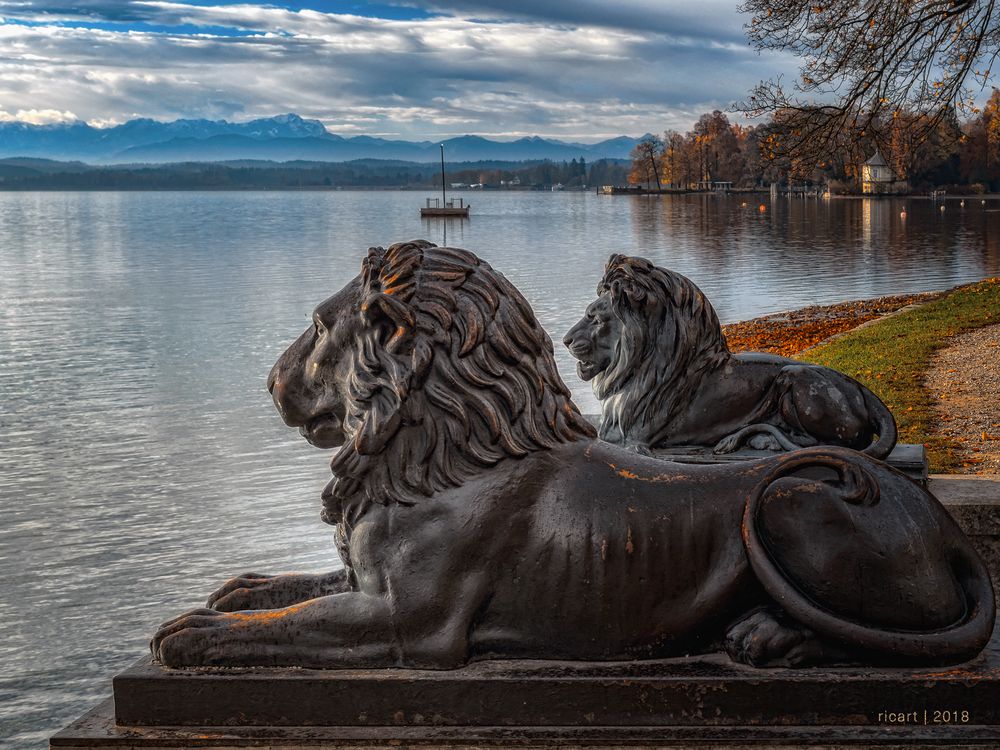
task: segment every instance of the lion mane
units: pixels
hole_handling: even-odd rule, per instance
[[[366,323],[353,350],[344,427],[346,440],[330,464],[337,478],[325,494],[327,523],[342,519],[345,502],[414,504],[444,488],[454,487],[507,459],[597,435],[592,425],[580,414],[557,370],[551,340],[518,290],[502,275],[471,253],[419,240],[370,249],[362,265],[362,317]],[[364,508],[354,507],[354,517]]]
[[[600,437],[643,435],[649,436],[661,425],[670,422],[691,399],[702,374],[723,363],[730,355],[716,312],[701,290],[684,276],[655,266],[645,259],[616,254],[610,257],[597,291],[598,295],[609,294],[614,313],[621,322],[621,335],[609,368],[593,377],[594,393],[604,403]]]

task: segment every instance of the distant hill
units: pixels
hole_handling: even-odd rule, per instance
[[[0,191],[42,190],[261,190],[427,188],[440,190],[440,173],[437,163],[394,160],[363,159],[341,162],[295,160],[282,162],[246,159],[214,162],[176,162],[161,164],[136,163],[128,164],[91,165],[26,157],[0,159]],[[475,184],[482,189],[531,189],[550,190],[553,184],[564,184],[567,189],[583,189],[586,184],[618,184],[626,179],[629,166],[627,160],[595,160],[588,162],[585,175],[579,163],[544,161],[488,161],[448,162],[447,179],[451,183]]]
[[[438,141],[413,142],[364,136],[344,137],[328,132],[320,121],[304,119],[294,113],[240,123],[219,120],[183,119],[167,122],[139,118],[111,128],[96,128],[81,122],[46,125],[33,125],[17,122],[0,122],[0,158],[27,157],[84,162],[90,164],[204,162],[243,160],[340,162],[361,159],[398,160],[412,162],[435,162],[439,157]],[[497,141],[469,135],[444,140],[448,162],[588,159],[624,159],[639,139],[623,136],[592,144],[570,143],[535,136],[511,141]]]

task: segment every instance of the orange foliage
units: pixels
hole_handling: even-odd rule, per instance
[[[783,356],[792,356],[816,345],[832,336],[852,329],[868,321],[876,319],[916,302],[926,302],[935,295],[902,295],[866,300],[854,301],[825,306],[814,306],[722,326],[730,350],[734,352],[749,351],[767,352]]]

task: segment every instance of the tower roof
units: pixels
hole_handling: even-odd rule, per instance
[[[888,166],[888,164],[880,152],[876,149],[875,153],[864,163],[870,166]]]

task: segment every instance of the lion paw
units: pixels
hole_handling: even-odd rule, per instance
[[[748,444],[749,449],[762,450],[777,452],[784,450],[779,441],[771,435],[765,433],[755,435],[749,439]]]
[[[713,449],[713,453],[718,454],[727,454],[736,451],[740,445],[740,438],[739,434],[734,434],[720,440]]]
[[[270,576],[253,573],[245,573],[226,582],[208,598],[207,607],[216,611],[231,612],[246,610],[279,609],[319,597],[350,590],[348,575],[343,569],[330,573],[312,574],[290,573]]]
[[[750,614],[729,629],[724,644],[726,652],[735,661],[757,667],[800,667],[826,660],[831,656],[819,637],[803,626],[789,619],[781,613],[760,609]]]
[[[224,639],[230,616],[213,610],[203,608],[191,611],[162,624],[150,643],[150,648],[154,659],[167,667],[197,666],[210,665],[213,660],[212,650]]]

